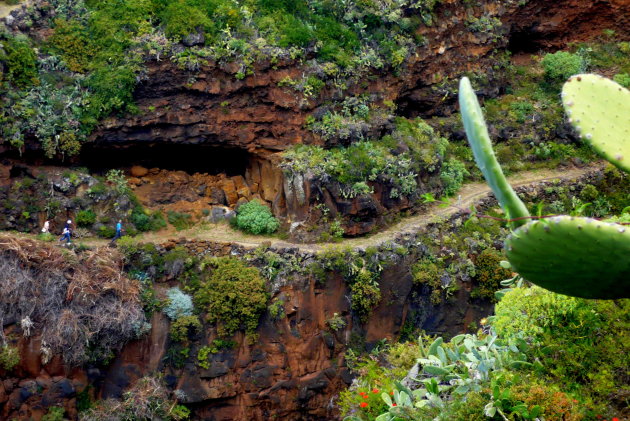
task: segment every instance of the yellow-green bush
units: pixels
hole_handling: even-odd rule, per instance
[[[219,333],[224,336],[232,335],[238,330],[243,329],[250,334],[254,332],[258,325],[260,316],[265,312],[269,296],[266,290],[265,283],[257,268],[248,266],[241,260],[231,257],[221,257],[212,259],[206,262],[209,275],[199,283],[199,287],[194,293],[195,304],[206,312],[207,320],[218,324]]]

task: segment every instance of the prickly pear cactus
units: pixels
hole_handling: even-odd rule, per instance
[[[607,160],[625,171],[630,171],[630,91],[613,81],[595,74],[582,74],[571,77],[564,85],[562,92],[562,99],[565,110],[571,124],[579,133],[584,141],[588,143],[601,155]]]
[[[512,268],[529,281],[555,292],[578,297],[603,299],[630,298],[630,226],[601,222],[593,219],[560,216],[529,222],[512,232],[505,242],[506,253]],[[563,87],[563,101],[571,122],[584,139],[608,160],[626,171],[630,171],[630,93],[615,83],[595,75],[579,75],[571,78]],[[505,179],[494,156],[481,111],[469,81],[464,77],[460,84],[460,105],[465,128],[478,165],[506,213],[511,217],[528,216],[527,212],[519,209],[523,205]]]
[[[630,227],[602,222],[589,218],[559,216],[532,222],[514,231],[505,241],[506,254],[513,268],[526,279],[538,285],[558,293],[586,298],[610,299],[621,298],[630,298]]]
[[[518,197],[505,177],[493,151],[492,145],[478,100],[467,77],[463,77],[460,82],[459,97],[460,108],[465,130],[477,164],[500,204],[510,218],[528,217],[529,213],[526,207]],[[525,224],[528,220],[520,220],[510,223],[513,228]]]

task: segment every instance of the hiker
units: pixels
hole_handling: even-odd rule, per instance
[[[49,220],[46,220],[44,223],[43,227],[41,231],[43,233],[49,233],[50,225]]]
[[[115,244],[116,240],[120,238],[122,235],[122,220],[119,220],[116,226],[116,231],[115,235],[111,241],[111,245]]]
[[[68,229],[69,231],[71,228],[72,222],[69,218],[66,223],[64,229]]]
[[[71,242],[71,231],[68,225],[65,226],[62,233],[62,236],[59,241],[67,240],[67,244],[70,244]]]

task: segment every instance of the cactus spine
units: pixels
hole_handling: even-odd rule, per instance
[[[513,268],[527,280],[555,292],[578,297],[603,299],[630,298],[630,229],[622,225],[602,222],[593,219],[564,216],[556,217],[522,224],[509,235],[505,243],[506,254]],[[604,157],[622,169],[630,172],[630,92],[611,81],[596,75],[578,75],[570,79],[563,88],[563,102],[570,121],[578,132]],[[460,102],[464,125],[478,165],[498,198],[504,197],[500,204],[511,218],[523,215],[513,210],[515,199],[522,205],[505,179],[495,159],[480,108],[468,80],[464,77],[460,84]]]
[[[481,109],[476,96],[467,77],[463,77],[460,82],[459,95],[460,108],[465,130],[477,164],[496,197],[509,218],[520,218],[529,216],[528,210],[509,184],[495,156]],[[511,222],[512,228],[525,224],[526,219]]]

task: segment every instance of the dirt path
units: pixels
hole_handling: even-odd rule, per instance
[[[9,5],[2,1],[0,1],[0,18],[3,18],[7,16],[11,11],[21,7],[22,5],[27,3],[19,3],[15,5]]]
[[[451,199],[452,206],[445,206],[438,203],[431,204],[426,211],[413,216],[408,217],[380,232],[370,236],[355,238],[348,238],[338,243],[299,244],[271,237],[249,235],[232,229],[227,223],[199,225],[187,230],[177,231],[170,227],[166,230],[141,235],[137,237],[138,241],[160,243],[175,239],[202,240],[220,243],[235,243],[247,248],[255,248],[264,243],[270,244],[274,248],[298,248],[303,251],[316,252],[327,246],[334,244],[362,249],[371,246],[375,246],[392,240],[401,233],[415,233],[430,223],[440,218],[447,218],[455,213],[460,209],[466,209],[491,193],[486,183],[471,183],[465,185],[459,192],[459,196]],[[588,173],[602,168],[602,164],[595,164],[587,167],[557,170],[538,170],[519,173],[509,178],[511,185],[517,187],[556,179],[563,180],[576,179]],[[90,238],[79,241],[90,246],[101,246],[107,244],[109,240]]]

